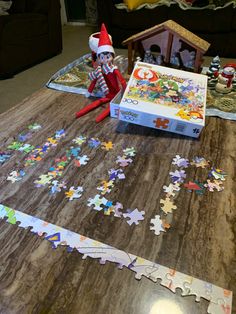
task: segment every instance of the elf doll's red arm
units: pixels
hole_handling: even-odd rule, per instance
[[[122,75],[118,69],[115,69],[114,72],[117,78],[120,82],[122,86],[123,90],[125,90],[126,86],[126,82]]]
[[[93,79],[95,80],[92,80],[88,88],[88,92],[91,93],[92,93],[93,89],[94,90],[97,80],[98,79]]]

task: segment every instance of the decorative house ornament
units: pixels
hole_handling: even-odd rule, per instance
[[[200,72],[204,54],[208,49],[210,45],[209,43],[175,22],[171,20],[166,21],[146,30],[136,34],[123,41],[122,45],[128,45],[128,61],[129,59],[128,73],[131,74],[135,59],[140,55],[143,59],[145,55],[145,51],[151,51],[153,58],[157,60],[157,65],[160,59],[163,59],[163,65],[176,67],[184,70],[188,70],[196,72]]]

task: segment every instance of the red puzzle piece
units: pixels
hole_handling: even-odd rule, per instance
[[[152,122],[154,122],[156,127],[158,128],[167,129],[168,127],[169,121],[168,119],[158,118],[157,119]]]

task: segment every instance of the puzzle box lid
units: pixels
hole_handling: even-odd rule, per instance
[[[207,76],[205,75],[189,72],[171,68],[140,62],[137,62],[132,73],[121,101],[120,105],[120,109],[133,110],[149,114],[161,116],[190,123],[198,124],[204,127],[205,121],[206,93],[207,93]]]

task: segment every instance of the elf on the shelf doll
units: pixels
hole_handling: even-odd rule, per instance
[[[108,34],[106,28],[104,24],[102,24],[100,34],[97,52],[97,61],[99,64],[97,68],[91,73],[89,75],[90,80],[92,81],[88,89],[88,96],[90,96],[97,83],[105,95],[101,98],[89,104],[81,110],[76,113],[76,119],[84,115],[90,111],[98,107],[103,104],[108,103],[108,107],[99,115],[97,117],[95,121],[100,122],[110,114],[110,102],[120,90],[119,82],[124,90],[126,87],[126,82],[117,67],[113,65],[114,54],[115,54]]]

